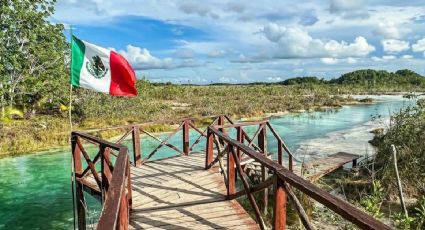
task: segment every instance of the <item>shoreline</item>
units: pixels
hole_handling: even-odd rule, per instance
[[[242,116],[235,116],[235,120],[244,122],[247,121],[252,121],[272,118],[276,118],[294,114],[317,112],[325,111],[331,109],[339,109],[345,106],[356,105],[361,105],[374,104],[379,102],[375,99],[371,102],[359,102],[360,97],[365,98],[369,96],[379,97],[384,96],[402,96],[406,95],[401,92],[397,94],[351,94],[337,95],[344,97],[352,97],[354,100],[342,102],[339,106],[319,106],[312,108],[306,109],[302,109],[291,111],[288,110],[275,112],[264,112],[262,116],[252,116],[248,115]],[[27,155],[37,154],[42,153],[53,151],[65,150],[71,148],[66,145],[55,145],[44,148],[27,152],[14,154],[10,154],[0,155],[0,160],[6,158],[15,157],[19,157]],[[112,141],[118,139],[123,135],[122,134],[109,137],[105,139]],[[172,130],[168,131],[153,132],[153,134],[160,134],[158,135],[166,134],[172,132]],[[176,125],[170,125],[171,127]]]

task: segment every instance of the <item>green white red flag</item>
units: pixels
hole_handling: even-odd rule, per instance
[[[72,86],[85,88],[100,92],[107,93],[114,96],[137,96],[137,90],[135,86],[136,80],[135,72],[125,58],[116,52],[84,41],[72,36],[72,45],[71,78],[71,82]]]

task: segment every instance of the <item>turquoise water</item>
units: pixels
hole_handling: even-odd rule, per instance
[[[73,214],[72,209],[70,171],[71,164],[70,151],[66,149],[18,157],[1,159],[0,164],[0,229],[69,229],[73,227]],[[354,143],[354,147],[349,149],[359,154],[364,154],[362,145],[367,145],[367,140],[371,138],[367,130],[380,125],[385,125],[385,121],[389,114],[412,102],[408,102],[400,97],[387,97],[378,97],[381,102],[371,105],[363,105],[347,106],[337,110],[330,110],[326,112],[320,112],[296,114],[271,119],[271,123],[299,158],[307,156],[314,156],[333,153]],[[157,141],[142,139],[142,152],[145,153],[157,146]],[[99,206],[96,202],[88,200],[90,219],[95,220]],[[169,156],[173,154],[167,147],[163,147],[158,153],[157,157]],[[177,146],[181,147],[180,135],[170,141]],[[276,143],[270,139],[269,144],[270,150],[276,152]],[[197,148],[201,149],[205,148],[205,141],[201,141]],[[197,133],[191,133],[192,141],[197,137]],[[303,149],[304,146],[312,146],[311,149]],[[381,118],[372,122],[370,121],[375,117]],[[96,149],[88,149],[93,153]]]

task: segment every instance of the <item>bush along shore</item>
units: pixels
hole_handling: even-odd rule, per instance
[[[420,99],[417,103],[402,110],[391,117],[391,124],[386,131],[380,130],[374,131],[375,136],[371,143],[378,149],[375,156],[364,159],[354,173],[341,170],[322,179],[320,185],[327,190],[338,193],[350,202],[361,208],[374,217],[380,219],[397,229],[425,229],[425,167],[425,146],[424,142],[425,134],[425,99]],[[341,223],[337,215],[323,212],[318,216],[322,222],[332,223],[336,226]],[[350,224],[344,224],[347,229],[353,228]]]

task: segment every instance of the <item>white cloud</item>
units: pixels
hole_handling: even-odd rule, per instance
[[[403,37],[407,34],[411,32],[411,30],[404,25],[396,23],[394,21],[383,19],[384,21],[379,23],[377,28],[376,28],[375,32],[380,35],[387,39],[399,39]]]
[[[414,44],[412,44],[412,50],[415,52],[424,52],[425,50],[425,38],[423,38],[419,40]]]
[[[279,58],[312,58],[317,57],[321,58],[336,57],[340,58],[349,57],[362,57],[367,55],[375,50],[373,46],[369,44],[365,38],[361,36],[355,38],[354,42],[350,43],[343,41],[339,42],[335,40],[324,40],[311,37],[308,32],[299,27],[285,27],[272,23],[271,23],[264,27],[262,31],[265,37],[270,41],[277,44],[279,49],[277,54],[274,55]]]
[[[280,81],[283,79],[280,77],[268,77],[267,80],[270,81]]]
[[[390,53],[397,53],[411,49],[410,48],[410,43],[406,41],[394,39],[385,39],[387,40],[382,40],[381,43],[385,52]]]
[[[334,58],[321,58],[321,61],[322,63],[331,65],[336,64],[339,62],[338,59]]]
[[[335,65],[340,63],[344,63],[353,64],[358,63],[358,62],[357,58],[350,57],[343,59],[331,58],[327,57],[329,58],[321,58],[320,61],[325,64],[331,65]]]
[[[192,59],[188,59],[181,62],[177,62],[171,58],[158,58],[152,55],[148,49],[134,46],[130,45],[127,45],[126,50],[119,50],[118,52],[126,58],[130,63],[135,70],[158,69],[171,69],[178,68],[189,67],[200,66]]]
[[[411,59],[414,57],[411,55],[404,55],[400,58],[407,59]]]
[[[257,63],[265,61],[268,58],[256,56],[252,57],[247,57],[246,55],[242,54],[240,54],[237,59],[230,60],[230,62],[235,63]]]
[[[376,62],[379,62],[384,60],[378,57],[374,56],[370,58],[372,59],[372,60]]]
[[[346,62],[350,64],[354,64],[357,63],[357,59],[355,58],[350,57],[348,58],[347,58]]]
[[[372,59],[372,60],[376,62],[386,62],[388,61],[397,59],[397,57],[393,55],[386,55],[382,56],[381,58],[379,57],[374,56],[370,58]]]
[[[296,2],[288,0],[277,1],[271,0],[243,2],[207,0],[160,1],[150,0],[143,1],[144,7],[136,7],[135,0],[89,0],[83,4],[77,0],[62,0],[57,3],[55,14],[51,19],[55,22],[65,22],[74,26],[76,34],[92,28],[102,29],[102,34],[111,35],[122,32],[123,39],[116,36],[112,40],[93,34],[88,39],[129,52],[125,46],[130,43],[135,47],[140,46],[140,54],[134,54],[133,66],[152,70],[142,72],[148,77],[175,79],[193,79],[197,76],[216,82],[219,75],[240,81],[246,77],[239,74],[242,69],[255,81],[267,80],[269,76],[282,76],[317,75],[321,77],[336,76],[341,73],[361,68],[379,68],[393,71],[399,68],[409,68],[423,72],[425,58],[419,58],[425,51],[416,40],[424,38],[425,24],[420,20],[425,11],[425,5],[417,0],[412,1],[392,0],[388,1],[376,0],[333,0]],[[389,39],[410,41],[410,45],[418,43],[415,47],[416,55],[411,49],[398,52],[401,48],[389,48],[383,52],[381,41]],[[383,60],[382,55],[397,56],[397,59]],[[203,68],[178,68],[186,66],[196,66],[204,62]],[[338,62],[332,65],[323,64],[321,58],[329,62]],[[176,51],[181,49],[190,49],[195,53]],[[167,42],[154,43],[158,33],[160,40]],[[141,25],[149,25],[141,34]],[[416,57],[407,60],[404,55]],[[138,39],[142,35],[147,39]],[[257,57],[261,52],[263,57]],[[379,48],[374,52],[374,47]],[[244,53],[243,57],[237,56]]]
[[[393,60],[397,58],[396,56],[392,55],[386,55],[382,56],[382,59],[385,60]]]

